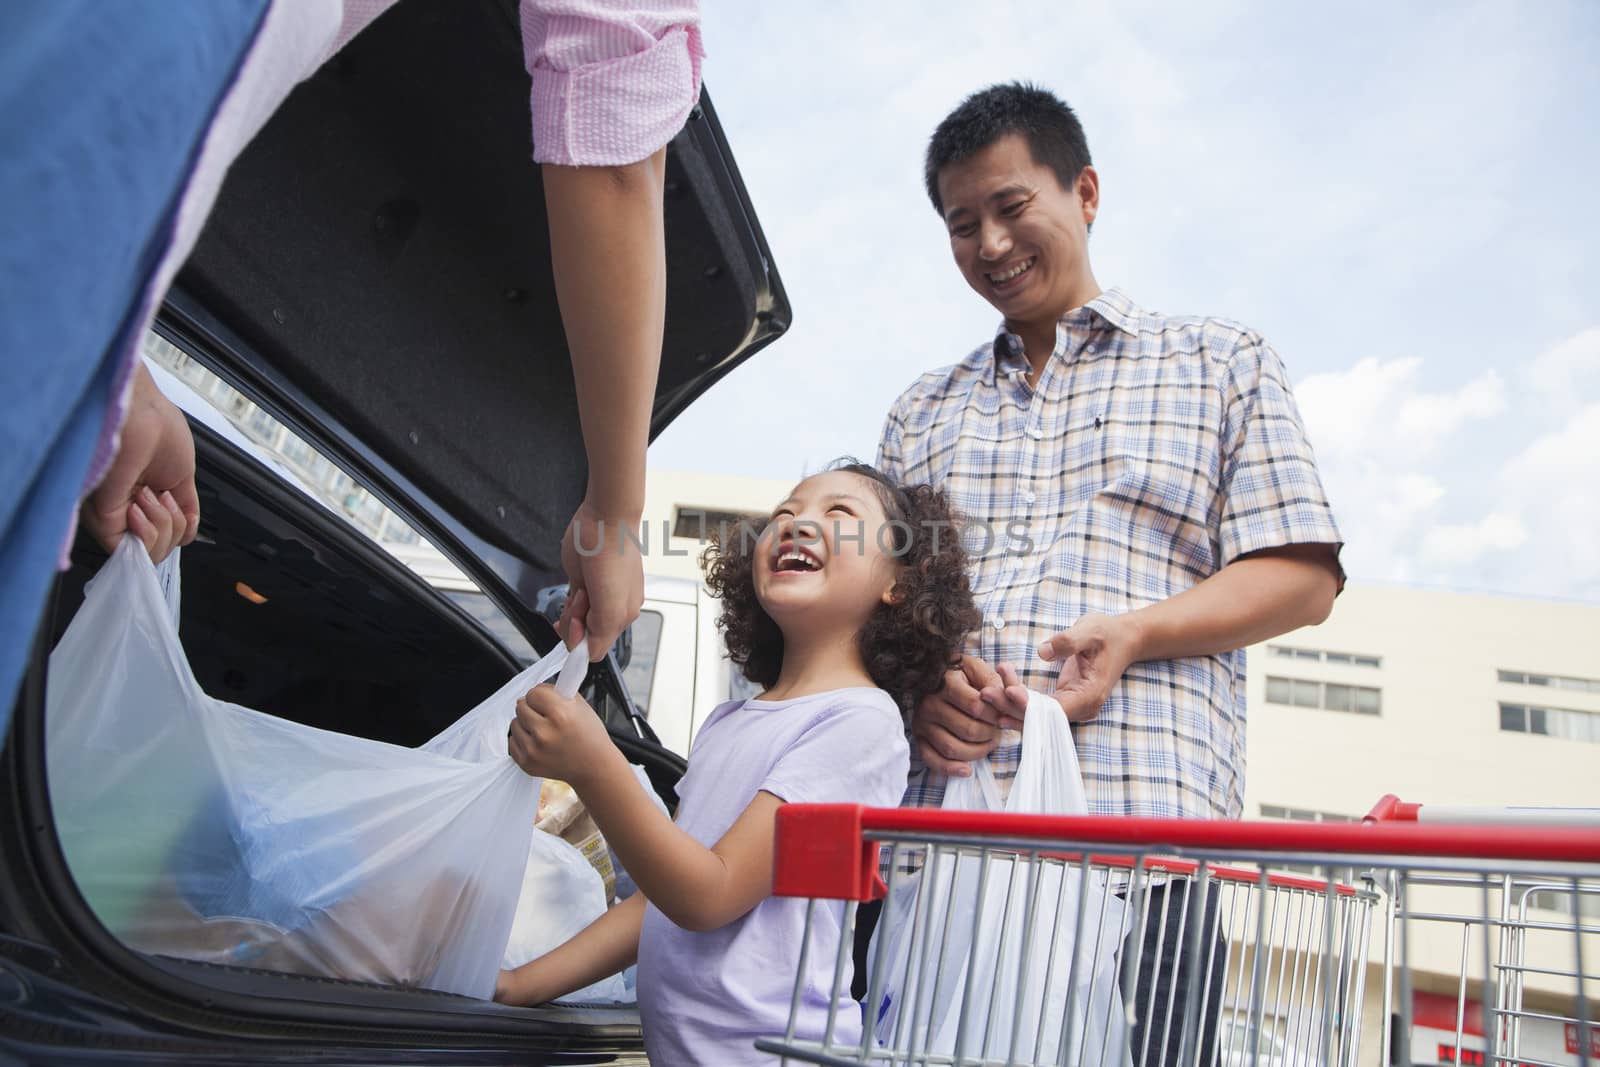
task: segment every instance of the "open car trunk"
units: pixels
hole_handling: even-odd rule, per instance
[[[231,171],[211,220],[158,321],[157,330],[191,358],[211,368],[357,480],[472,578],[536,650],[552,648],[555,636],[538,609],[538,591],[561,582],[556,547],[586,480],[570,368],[551,283],[542,191],[528,142],[527,95],[514,0],[404,0],[293,94]],[[45,776],[44,663],[105,554],[81,539],[41,630],[0,765],[0,962],[24,977],[21,994],[0,1008],[0,1027],[66,1063],[68,1048],[94,1046],[161,1063],[223,1054],[238,1062],[306,1062],[337,1046],[363,1062],[562,1063],[641,1055],[632,1009],[546,1007],[521,1010],[447,994],[202,964],[132,952],[106,931],[77,892],[54,833]],[[197,423],[202,539],[183,553],[182,641],[203,688],[213,696],[338,732],[414,746],[503,683],[520,664],[488,631],[344,521],[216,433]],[[705,97],[667,154],[668,320],[652,434],[724,374],[787,328],[789,306],[709,101]],[[655,744],[634,716],[614,661],[592,668],[585,691],[619,744],[669,803],[683,760]],[[273,590],[272,613],[253,610],[236,585]]]
[[[499,687],[520,666],[482,627],[335,515],[202,426],[196,425],[203,512],[202,540],[183,551],[181,636],[190,662],[207,692],[273,714],[322,728],[410,746],[440,731],[452,716]],[[259,1037],[261,1025],[278,1032],[292,1019],[322,1021],[305,1032],[361,1042],[381,1035],[383,1044],[468,1038],[479,1046],[497,1030],[523,1048],[626,1050],[638,1048],[637,1016],[630,1007],[552,1007],[517,1009],[445,993],[204,963],[133,952],[114,942],[74,892],[59,900],[55,918],[85,937],[84,953],[61,952],[51,967],[79,977],[107,963],[123,973],[111,986],[132,1004],[150,1004],[152,995],[169,994],[160,1014],[172,1021],[190,1022],[185,999],[211,1021],[229,1006],[248,1009],[253,1025],[234,1015],[221,1028],[221,1033]],[[53,645],[81,602],[83,587],[107,557],[89,538],[80,537],[51,607],[48,636]],[[619,744],[659,782],[666,798],[683,765],[678,756],[628,733],[625,719],[614,733]],[[586,686],[586,696],[601,709],[623,700],[614,672],[597,669]],[[32,856],[40,884],[69,873],[43,848]],[[272,593],[272,613],[264,612],[234,590],[238,581]],[[158,1046],[177,1057],[189,1039]],[[103,994],[107,988],[90,979],[84,984]]]

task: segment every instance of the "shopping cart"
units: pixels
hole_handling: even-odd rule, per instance
[[[819,1016],[802,955],[786,1031],[756,1043],[789,1062],[823,1064],[1212,1065],[1216,1067],[1350,1067],[1379,1064],[1600,1064],[1600,1030],[1594,1013],[1600,976],[1600,813],[1502,812],[1422,809],[1386,797],[1362,823],[1299,823],[1043,816],[795,804],[779,809],[774,893],[807,899],[807,939],[822,909],[841,910],[844,934],[834,953],[832,1010]],[[851,942],[860,903],[878,900],[896,917],[876,934],[861,1005],[848,995],[857,969]]]
[[[1365,819],[1366,823],[1425,824],[1424,830],[1460,827],[1484,840],[1486,853],[1530,837],[1556,846],[1577,831],[1571,852],[1550,855],[1542,862],[1511,862],[1479,854],[1474,862],[1421,870],[1392,868],[1386,872],[1387,923],[1384,948],[1384,1048],[1400,1046],[1393,1062],[1552,1065],[1600,1063],[1600,1023],[1594,1012],[1600,990],[1600,888],[1592,842],[1600,839],[1600,809],[1490,808],[1407,804],[1392,795],[1382,798]],[[1441,983],[1454,963],[1454,986]]]

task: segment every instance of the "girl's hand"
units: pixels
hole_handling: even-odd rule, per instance
[[[519,767],[532,776],[558,778],[571,784],[582,793],[582,784],[607,756],[616,752],[600,718],[581,697],[565,698],[551,685],[545,684],[531,690],[516,703],[516,716],[509,733],[508,752]]]

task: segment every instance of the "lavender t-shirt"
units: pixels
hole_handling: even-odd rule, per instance
[[[782,701],[751,700],[720,705],[697,734],[686,774],[678,785],[677,825],[708,848],[721,838],[761,790],[792,803],[856,803],[884,807],[897,807],[906,785],[910,757],[900,712],[885,691],[871,688],[848,688]],[[652,904],[647,908],[640,937],[637,982],[638,1000],[647,1051],[653,1066],[776,1064],[777,1059],[754,1050],[755,1038],[784,1034],[805,928],[806,900],[769,897],[741,918],[717,930],[700,933],[679,929]],[[808,979],[795,1036],[820,1040],[830,1008],[829,992],[843,920],[843,902],[820,902],[813,917],[807,967]],[[836,1039],[860,1041],[860,1012],[849,999],[848,977],[837,992]]]

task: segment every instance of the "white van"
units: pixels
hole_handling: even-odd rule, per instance
[[[630,697],[664,746],[686,757],[697,728],[720,702],[751,696],[760,691],[733,668],[715,624],[719,606],[700,582],[687,579],[646,575],[644,606],[631,631],[631,647],[623,673]],[[479,588],[430,545],[424,542],[406,545],[386,543],[384,548],[483,625],[502,645],[528,663],[536,657],[535,651]],[[562,586],[546,591],[553,597],[565,593]]]
[[[624,673],[629,692],[664,746],[686,756],[696,731],[719,703],[753,695],[760,690],[741,675],[728,658],[722,638],[715,625],[719,606],[700,582],[687,579],[646,576],[644,606],[632,629],[632,652]]]

